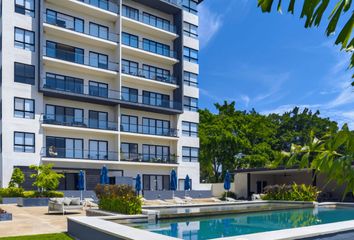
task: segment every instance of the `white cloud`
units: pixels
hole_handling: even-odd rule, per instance
[[[198,29],[201,48],[205,47],[210,41],[217,33],[223,24],[223,15],[212,11],[211,9],[204,4],[201,4],[198,8],[199,16],[200,20],[200,24]]]
[[[250,98],[249,96],[245,95],[241,95],[240,99],[241,97],[241,99],[244,103],[246,107],[248,107],[251,99]]]

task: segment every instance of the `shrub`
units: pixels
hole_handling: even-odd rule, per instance
[[[7,197],[11,198],[12,197],[23,197],[23,192],[24,192],[23,188],[10,187],[8,188],[4,188],[0,189],[0,197],[4,198]]]
[[[226,197],[233,198],[233,199],[237,199],[237,195],[233,192],[224,192],[221,198],[221,200],[225,201],[226,199]]]
[[[317,201],[318,196],[320,192],[316,187],[309,185],[307,185],[303,184],[299,185],[295,183],[291,185],[278,185],[268,186],[265,188],[264,195],[262,195],[262,199],[265,200],[275,200],[296,201]]]
[[[42,192],[48,191],[55,190],[58,188],[59,184],[59,180],[65,176],[56,172],[52,170],[53,164],[45,164],[43,165],[38,166],[34,165],[31,165],[30,168],[31,169],[35,170],[36,173],[30,175],[31,178],[35,179],[33,186],[39,187],[38,188],[41,193]]]
[[[21,185],[25,180],[25,176],[21,169],[19,168],[14,168],[11,178],[10,182],[9,183],[9,187],[20,187]]]
[[[142,203],[140,197],[136,195],[134,190],[131,186],[125,185],[97,185],[95,189],[95,193],[99,199],[99,208],[102,210],[119,213],[124,214],[132,215],[137,214],[141,214],[142,210]]]
[[[64,197],[64,193],[63,192],[53,191],[40,192],[34,191],[26,191],[23,193],[23,197],[26,198],[38,198],[42,197],[53,198],[60,198]]]

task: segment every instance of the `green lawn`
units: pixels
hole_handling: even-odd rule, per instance
[[[74,239],[70,237],[64,233],[60,233],[58,234],[53,234],[35,235],[28,236],[10,237],[0,238],[0,240],[70,240]]]

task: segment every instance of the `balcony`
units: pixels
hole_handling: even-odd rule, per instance
[[[148,14],[139,14],[135,12],[127,11],[123,9],[122,16],[122,25],[128,29],[132,29],[152,35],[158,38],[162,38],[170,40],[175,40],[178,36],[176,33],[176,26],[169,23],[156,20],[156,16],[153,20]]]
[[[46,114],[42,115],[40,120],[43,125],[52,126],[58,126],[62,129],[67,128],[69,129],[78,128],[82,130],[90,130],[93,132],[97,132],[97,131],[116,134],[117,132],[118,134],[118,126],[117,122],[105,121],[94,119],[78,118],[73,116],[69,116],[53,114]]]
[[[139,134],[153,136],[159,136],[173,138],[178,138],[178,131],[177,129],[167,128],[158,127],[154,127],[143,125],[130,124],[126,124],[122,123],[120,127],[120,131],[124,133]]]
[[[102,59],[94,57],[86,57],[84,54],[73,51],[68,51],[63,49],[57,48],[50,46],[45,46],[43,49],[43,58],[46,64],[50,66],[61,68],[68,71],[82,72],[87,73],[91,73],[99,76],[114,77],[118,75],[119,68],[119,64],[115,62],[107,61],[102,61]],[[69,45],[64,47],[70,47]]]
[[[125,56],[125,54],[134,56],[140,59],[143,58],[150,61],[154,61],[154,62],[163,60],[165,62],[173,65],[179,62],[177,58],[177,52],[165,48],[165,49],[159,46],[154,46],[150,45],[145,42],[141,41],[126,41],[123,36],[122,45],[122,52]]]
[[[162,156],[163,155],[160,156],[148,154],[130,153],[121,153],[121,157],[120,161],[126,162],[141,163],[146,163],[165,164],[178,164],[177,157],[176,155]]]
[[[45,32],[60,38],[65,38],[74,41],[79,41],[96,46],[104,47],[108,48],[113,49],[117,47],[119,42],[119,34],[111,32],[101,31],[94,32],[90,30],[84,29],[84,24],[82,20],[75,19],[74,17],[57,12],[47,9],[47,13],[44,13],[43,19]]]
[[[50,146],[48,147],[42,148],[41,153],[42,158],[55,159],[60,159],[81,160],[106,161],[118,161],[118,152],[101,151],[91,150],[76,149],[58,148],[54,146]]]

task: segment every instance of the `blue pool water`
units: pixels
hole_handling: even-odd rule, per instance
[[[277,230],[300,227],[351,220],[354,220],[354,208],[332,208],[321,207],[315,208],[295,209],[274,211],[251,213],[217,216],[213,216],[196,218],[164,220],[160,220],[155,224],[151,223],[135,224],[132,226],[153,232],[174,237],[181,238],[187,240],[199,240],[234,236]]]

